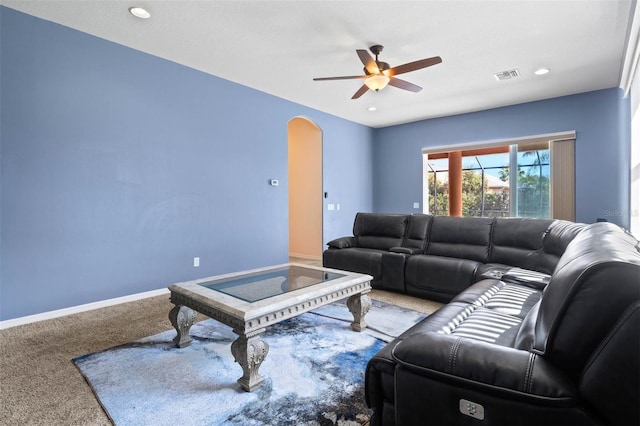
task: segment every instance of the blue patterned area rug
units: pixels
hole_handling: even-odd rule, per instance
[[[364,373],[367,361],[390,340],[423,318],[424,314],[374,300],[372,308],[365,318],[370,327],[361,334],[350,329],[351,316],[344,302],[337,302],[269,327],[262,337],[271,348],[259,371],[266,378],[259,388],[250,393],[243,391],[237,382],[243,371],[231,354],[230,345],[237,337],[229,327],[210,319],[197,323],[191,328],[192,344],[184,349],[175,348],[171,342],[176,333],[173,329],[135,342],[73,359],[91,387],[111,420],[117,425],[358,425],[369,421],[370,411],[364,402]]]

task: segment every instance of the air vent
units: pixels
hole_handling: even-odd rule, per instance
[[[511,69],[494,74],[494,77],[499,81],[511,79],[519,76],[520,75],[518,70],[516,69]]]

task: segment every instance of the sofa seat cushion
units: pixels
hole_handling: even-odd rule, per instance
[[[529,287],[505,283],[497,280],[486,280],[476,284],[455,298],[452,302],[466,304],[465,308],[460,310],[449,322],[440,329],[438,333],[447,334],[474,339],[506,346],[513,346],[523,321],[527,314],[539,301],[542,295],[541,291]]]
[[[326,250],[323,254],[323,266],[332,268],[367,274],[373,276],[372,286],[381,283],[382,255],[385,251],[375,249],[352,247],[351,248],[331,249]]]
[[[542,295],[541,291],[535,289],[527,286],[505,283],[504,280],[501,284],[495,286],[485,295],[488,299],[483,307],[505,314],[517,317],[523,319],[537,302],[538,303]]]
[[[505,346],[512,346],[518,333],[522,319],[485,308],[477,308],[469,306],[438,332],[441,334],[445,334],[493,343]]]
[[[406,260],[405,273],[406,294],[414,296],[434,299],[440,301],[448,301],[473,284],[476,271],[482,263],[472,260],[452,257],[425,255],[413,255]]]
[[[507,283],[497,280],[489,279],[478,282],[454,298],[451,302],[465,303],[477,308],[482,307],[490,309],[522,319],[526,316],[533,306],[539,302],[542,296],[542,291],[530,287]]]

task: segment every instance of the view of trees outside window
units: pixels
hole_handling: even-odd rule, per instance
[[[543,150],[525,150],[517,153],[517,182],[513,186],[510,181],[510,153],[491,154],[463,157],[462,186],[462,216],[497,217],[527,217],[550,218],[550,180],[549,149]],[[424,189],[428,192],[428,208],[430,214],[449,215],[448,159],[427,160],[427,181]],[[511,194],[517,198],[511,208]]]
[[[518,152],[517,195],[517,209],[514,215],[518,217],[550,218],[550,178],[549,149],[541,150]]]

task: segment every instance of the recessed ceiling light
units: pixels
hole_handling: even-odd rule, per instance
[[[374,106],[370,106],[372,107],[368,107],[367,110],[372,112],[377,110],[378,109]]]
[[[149,12],[145,9],[140,7],[131,7],[130,6],[129,11],[133,16],[143,19],[147,19],[151,16]]]
[[[533,73],[537,75],[542,75],[546,74],[550,72],[550,69],[546,68],[540,68]]]

